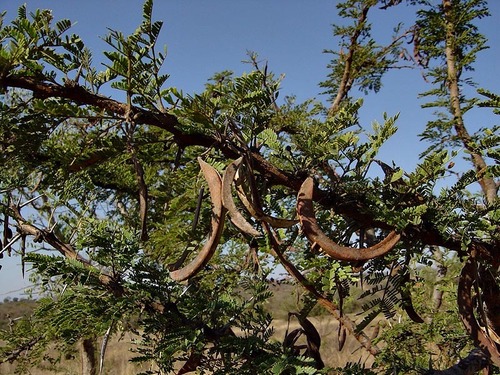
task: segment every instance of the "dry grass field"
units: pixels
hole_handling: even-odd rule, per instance
[[[326,366],[340,367],[344,365],[348,362],[359,361],[370,364],[370,358],[363,354],[363,350],[358,350],[359,344],[353,338],[347,338],[346,344],[341,352],[338,351],[337,331],[338,326],[335,321],[326,316],[321,317],[314,317],[310,319],[318,330],[322,338],[322,343],[321,354]],[[110,341],[106,354],[104,369],[104,374],[111,375],[134,375],[147,369],[147,365],[138,366],[128,361],[135,355],[130,351],[134,346],[132,341],[133,337],[127,333],[119,340],[116,338]],[[42,362],[41,366],[30,371],[31,375],[79,375],[81,367],[80,356],[76,353],[75,358],[66,360],[54,365],[49,362]],[[287,321],[281,319],[274,322],[276,340],[282,341],[287,327]],[[15,370],[15,364],[7,364],[0,364],[0,374],[13,374]],[[297,323],[292,322],[291,328],[299,327]]]
[[[309,318],[320,334],[322,339],[321,353],[326,366],[341,367],[348,362],[360,362],[370,365],[372,360],[363,350],[359,350],[359,343],[353,338],[348,337],[343,350],[339,353],[338,346],[337,333],[338,323],[327,314]],[[115,337],[109,342],[106,354],[104,369],[104,374],[111,375],[131,375],[148,369],[148,363],[139,366],[128,361],[135,355],[132,351],[135,345],[134,340],[138,337],[126,332],[122,337]],[[288,311],[297,311],[296,303],[297,299],[296,293],[301,293],[294,286],[286,285],[274,286],[274,296],[269,302],[269,306],[273,306],[273,314],[275,318],[273,325],[275,329],[274,340],[282,342],[288,325],[287,317]],[[46,360],[37,368],[31,369],[30,374],[35,375],[77,375],[81,373],[81,367],[80,354],[76,352],[73,358],[63,360],[55,365]],[[15,364],[4,363],[0,365],[0,374],[13,374],[16,368]],[[298,324],[296,319],[291,320],[290,329],[298,328]]]

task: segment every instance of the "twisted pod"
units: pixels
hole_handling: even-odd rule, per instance
[[[343,246],[336,243],[326,236],[324,232],[320,229],[315,217],[312,197],[314,188],[314,180],[309,176],[303,183],[299,191],[297,201],[297,212],[304,232],[309,241],[320,246],[324,252],[334,259],[348,261],[362,261],[382,256],[392,250],[398,242],[401,236],[392,230],[385,239],[373,246],[366,248],[356,248]]]

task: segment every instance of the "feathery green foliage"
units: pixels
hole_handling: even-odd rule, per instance
[[[449,367],[480,342],[464,330],[458,318],[467,299],[459,299],[455,284],[465,261],[473,262],[481,274],[471,292],[478,304],[464,307],[493,333],[498,329],[490,319],[498,289],[499,206],[485,183],[498,181],[500,169],[491,163],[480,166],[479,158],[498,163],[498,127],[484,127],[469,137],[450,104],[455,100],[450,87],[450,24],[455,29],[452,46],[459,89],[473,81],[461,75],[472,71],[476,56],[487,45],[475,22],[488,14],[484,0],[452,0],[449,8],[426,1],[409,1],[417,10],[417,23],[404,30],[400,24],[390,45],[380,45],[371,34],[369,17],[374,7],[391,8],[401,1],[349,0],[338,4],[339,15],[351,23],[333,27],[339,50],[331,50],[330,74],[321,85],[333,103],[329,106],[311,99],[299,104],[293,97],[280,98],[280,80],[251,52],[247,60],[252,70],[238,77],[228,70],[213,74],[201,92],[188,95],[171,86],[163,67],[168,51],[157,46],[163,22],[153,20],[153,1],[145,0],[141,25],[130,35],[108,30],[105,69],[96,69],[91,52],[77,35],[70,34],[71,21],[54,21],[49,10],[30,12],[23,5],[11,25],[0,24],[0,205],[2,254],[16,254],[33,269],[32,276],[42,297],[34,314],[16,323],[11,331],[1,331],[0,361],[18,361],[20,374],[39,364],[53,344],[63,357],[83,341],[127,331],[136,335],[133,361],[153,364],[147,373],[186,372],[229,374],[412,373],[428,367],[429,361]],[[355,98],[353,87],[367,94],[381,90],[383,77],[392,69],[413,63],[423,69],[433,87],[424,94],[433,100],[425,106],[446,108],[421,134],[433,144],[413,171],[379,161],[379,151],[397,131],[398,115],[381,114],[382,120],[365,127],[358,116],[364,100]],[[337,322],[339,351],[348,335],[370,359],[371,363],[347,363],[342,370],[322,356],[322,340],[308,315],[328,312]],[[270,283],[284,268],[288,281],[304,289],[289,317],[296,317],[301,327],[288,331],[282,343],[274,335]],[[498,112],[498,95],[482,88],[483,101],[459,95],[461,113],[486,106]],[[379,251],[388,235],[402,238],[382,256],[352,260],[333,255],[339,246],[351,254]],[[306,177],[315,178],[311,212],[296,203]],[[253,235],[239,230],[233,211],[220,229],[229,206],[225,200],[232,199]],[[451,166],[459,156],[458,143],[473,166],[455,176]],[[243,157],[234,181],[224,181],[229,164]],[[412,39],[416,53],[410,60],[402,42]],[[482,192],[478,193],[470,186],[480,181]],[[494,364],[499,360],[492,349],[488,353]],[[181,282],[175,275],[189,273]]]

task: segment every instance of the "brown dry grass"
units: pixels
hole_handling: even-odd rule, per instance
[[[15,322],[18,317],[29,315],[36,307],[36,301],[28,299],[24,299],[18,300],[7,300],[0,304],[0,329],[4,330],[8,329],[9,325]]]
[[[369,366],[372,362],[372,358],[363,350],[355,339],[348,336],[343,350],[339,353],[337,335],[338,325],[337,321],[327,314],[310,318],[321,336],[322,340],[321,353],[323,360],[327,366],[336,367],[344,367],[347,362],[361,362]],[[111,375],[131,375],[148,369],[151,364],[143,364],[139,366],[128,361],[136,355],[131,351],[135,346],[133,340],[139,338],[127,332],[120,338],[116,337],[110,340],[106,353],[104,369],[104,374]],[[302,293],[301,289],[291,285],[284,284],[273,286],[274,296],[269,300],[268,305],[275,319],[273,323],[275,331],[273,339],[282,342],[288,325],[287,316],[289,311],[298,311],[300,307],[297,294]],[[81,373],[81,362],[79,353],[75,353],[74,359],[66,359],[55,365],[47,361],[42,362],[40,366],[31,370],[30,375],[76,375]],[[4,363],[0,365],[0,374],[13,374],[16,368],[15,364]],[[299,328],[298,321],[292,318],[289,329]],[[0,304],[0,315],[4,307],[15,308],[14,304]],[[32,304],[28,310],[33,309]],[[20,310],[15,310],[17,314]]]
[[[321,353],[324,361],[327,366],[338,367],[342,367],[348,362],[355,362],[359,361],[367,364],[371,364],[371,359],[364,350],[359,349],[359,344],[355,339],[348,337],[342,351],[338,352],[338,346],[337,333],[338,325],[335,320],[327,316],[309,318],[320,334],[322,339]],[[110,340],[106,354],[104,370],[104,373],[108,375],[132,375],[149,368],[148,364],[143,364],[141,367],[128,361],[135,355],[130,350],[134,348],[133,339],[138,337],[127,333],[119,340],[116,338]],[[54,365],[47,361],[42,362],[40,368],[32,369],[30,373],[33,375],[76,375],[80,374],[81,365],[80,356],[76,352],[75,359],[64,359],[60,364]],[[279,341],[283,340],[288,325],[287,320],[281,319],[274,321],[273,325],[275,329],[274,339]],[[13,374],[16,368],[15,364],[7,364],[0,364],[0,374]],[[298,322],[292,321],[290,325],[290,329],[298,328]]]
[[[107,347],[104,368],[104,374],[111,375],[132,375],[148,369],[148,364],[137,365],[128,361],[136,355],[130,351],[134,346],[133,339],[138,337],[126,332],[120,339],[116,337],[110,340]],[[72,358],[64,359],[59,364],[52,364],[46,360],[41,362],[40,367],[29,370],[31,375],[77,375],[81,374],[81,358],[80,353],[76,353]],[[16,364],[4,363],[0,365],[0,374],[14,374],[16,368]]]

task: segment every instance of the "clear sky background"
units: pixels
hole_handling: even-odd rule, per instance
[[[322,90],[318,85],[328,74],[327,65],[332,56],[321,52],[325,49],[338,50],[338,41],[333,38],[331,25],[346,22],[337,15],[336,0],[155,0],[153,20],[164,20],[159,46],[167,45],[168,57],[163,70],[171,76],[166,85],[176,87],[186,93],[201,92],[209,77],[222,70],[232,70],[238,75],[252,67],[241,62],[247,59],[246,51],[257,52],[261,61],[267,61],[269,69],[278,75],[285,74],[280,96],[296,95],[298,103],[312,97],[325,102],[329,99],[320,94]],[[368,130],[374,120],[382,121],[384,111],[391,115],[401,113],[397,125],[400,131],[384,147],[379,158],[389,163],[393,161],[407,171],[413,171],[418,161],[418,155],[429,145],[419,141],[418,134],[423,131],[428,120],[433,119],[432,110],[421,110],[422,100],[417,99],[417,94],[432,88],[423,80],[419,70],[389,72],[383,82],[384,86],[380,92],[366,96],[360,119]],[[100,52],[109,48],[101,39],[107,32],[107,27],[129,34],[141,23],[143,1],[138,0],[0,0],[0,11],[7,11],[6,23],[15,17],[19,6],[26,2],[29,12],[39,8],[51,8],[55,19],[67,18],[76,23],[70,32],[77,33],[93,52],[96,66],[105,59]],[[490,48],[480,53],[473,76],[478,86],[500,94],[500,36],[498,30],[500,19],[500,0],[489,0],[489,8],[492,16],[478,22],[481,31],[488,39]],[[380,44],[389,41],[396,23],[403,22],[409,26],[414,18],[414,8],[402,5],[386,11],[373,11],[371,20],[375,36]],[[0,260],[0,298],[20,295],[19,289],[30,283],[22,278],[18,258]],[[466,123],[471,133],[481,127],[491,126],[500,122],[486,109],[467,114]]]

